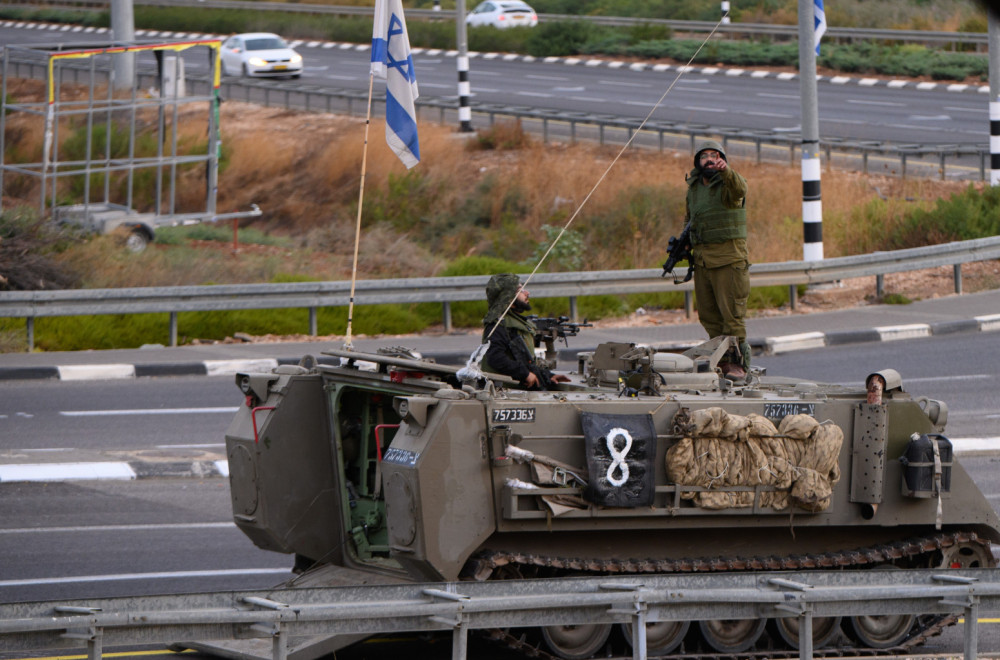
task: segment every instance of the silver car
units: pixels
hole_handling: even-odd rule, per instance
[[[303,71],[303,58],[278,35],[270,33],[245,33],[231,36],[221,45],[222,72],[226,75],[240,75],[248,77],[260,77],[289,76],[297,79]]]

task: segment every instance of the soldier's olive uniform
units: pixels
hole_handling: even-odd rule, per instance
[[[518,380],[522,387],[527,387],[525,381],[533,371],[538,378],[540,387],[534,389],[548,389],[551,384],[551,372],[537,364],[534,353],[534,339],[536,328],[532,322],[512,309],[504,316],[499,326],[494,329],[497,321],[518,294],[521,282],[515,274],[498,274],[490,278],[486,290],[489,309],[484,319],[483,342],[489,341],[490,345],[481,363],[483,371],[506,375]]]
[[[691,239],[693,264],[695,268],[694,288],[699,319],[710,338],[725,335],[737,337],[740,341],[744,367],[749,366],[749,347],[746,341],[745,315],[750,288],[745,201],[748,185],[742,176],[729,167],[712,175],[707,184],[703,182],[697,159],[703,150],[716,150],[726,159],[722,146],[713,140],[699,144],[694,160],[696,166],[687,177],[686,220],[691,220]]]

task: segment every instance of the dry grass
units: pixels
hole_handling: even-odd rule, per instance
[[[545,236],[542,225],[562,226],[579,209],[571,228],[585,237],[584,269],[651,268],[661,263],[667,238],[680,230],[685,191],[684,177],[691,165],[690,154],[630,149],[608,170],[619,149],[591,144],[541,144],[537,139],[523,140],[521,149],[480,150],[452,128],[424,121],[420,127],[422,163],[408,172],[385,145],[383,121],[373,120],[369,130],[365,185],[365,210],[386,203],[403,219],[397,224],[366,225],[362,239],[359,277],[423,276],[439,272],[450,260],[469,255],[499,256],[514,260],[526,259]],[[267,281],[279,274],[328,279],[350,277],[364,140],[364,121],[357,118],[290,111],[230,101],[222,105],[222,137],[228,165],[220,174],[219,211],[226,212],[259,204],[265,214],[248,225],[270,233],[295,238],[299,251],[231,254],[225,249],[206,251],[203,257],[165,245],[137,259],[105,251],[104,242],[95,242],[71,258],[100,271],[101,286],[131,286],[240,281]],[[854,172],[823,170],[824,248],[827,257],[870,252],[886,230],[896,226],[914,200],[931,200],[963,189],[968,184],[864,175]],[[735,157],[730,164],[748,179],[749,239],[753,263],[801,259],[801,175],[798,167],[747,162]],[[204,173],[192,171],[182,176],[183,202],[192,204],[204,197]],[[178,131],[181,139],[198,139],[206,118],[193,112]],[[414,176],[420,198],[412,201],[389,184]],[[878,205],[879,227],[866,222],[872,204]],[[25,145],[37,144],[38,134],[25,133]],[[648,207],[632,208],[644,194]]]

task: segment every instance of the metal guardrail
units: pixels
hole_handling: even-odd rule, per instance
[[[345,306],[350,302],[350,281],[297,282],[293,283],[0,292],[0,318],[26,318],[29,350],[33,348],[35,318],[45,317],[105,314],[170,313],[170,343],[177,344],[177,314],[181,312],[292,308],[309,308],[310,334],[317,335],[317,308]],[[751,287],[788,285],[793,309],[797,299],[797,285],[830,282],[853,277],[876,276],[879,293],[883,274],[949,265],[954,267],[956,293],[961,293],[961,263],[1000,258],[1000,236],[903,250],[827,259],[815,262],[794,261],[751,265],[750,272]],[[685,305],[690,316],[693,282],[674,285],[671,280],[662,278],[660,269],[538,273],[529,284],[534,298],[569,297],[571,318],[577,319],[577,297],[675,291],[685,292]],[[445,329],[451,331],[450,302],[483,300],[487,276],[416,278],[357,281],[355,289],[355,305],[442,303]]]
[[[273,660],[286,660],[291,636],[453,631],[453,660],[466,660],[468,630],[575,624],[632,623],[634,659],[646,659],[645,623],[667,621],[795,617],[799,620],[800,658],[811,659],[813,617],[909,614],[962,614],[965,620],[965,659],[975,659],[978,651],[977,624],[979,613],[1000,611],[1000,569],[976,569],[922,569],[891,571],[802,571],[771,573],[728,573],[600,577],[312,588],[24,603],[0,605],[0,644],[8,651],[87,648],[90,660],[100,660],[103,646],[168,643],[195,640],[271,639]]]
[[[980,181],[988,179],[989,146],[946,144],[942,145],[894,144],[879,141],[821,138],[819,148],[825,152],[828,166],[834,163],[846,168],[857,168],[868,174],[870,159],[879,158],[892,164],[892,171],[905,179],[914,169],[919,174],[937,174],[942,181],[948,177],[949,158],[953,159],[953,168],[962,162],[973,162]],[[693,148],[699,138],[721,138],[724,146],[734,155],[755,158],[757,163],[765,161],[765,151],[780,152],[767,154],[769,161],[785,160],[794,166],[800,154],[802,138],[795,133],[745,129],[660,120],[645,123],[633,143],[635,147],[666,149]],[[522,121],[526,129],[541,133],[543,141],[562,139],[575,143],[577,139],[622,144],[638,130],[642,120],[612,115],[538,109],[525,106],[472,102],[469,109],[479,117],[486,116],[491,126],[498,120],[508,119]],[[305,111],[365,115],[368,95],[362,90],[333,89],[295,82],[275,81],[258,82],[222,79],[222,94],[224,98]],[[437,112],[439,122],[457,122],[458,105],[452,99],[420,97],[417,101],[418,119],[425,119],[428,112]],[[9,68],[13,77],[44,77],[45,65],[37,61],[10,59]],[[185,82],[192,93],[208,88],[208,80],[189,74]],[[140,86],[159,84],[154,74],[140,73]],[[68,78],[76,70],[80,76],[90,75],[88,69],[63,66],[63,75]],[[931,157],[935,162],[916,160]]]
[[[798,25],[747,23],[718,24],[714,21],[700,21],[629,17],[554,14],[538,14],[541,22],[570,21],[584,21],[600,25],[615,26],[660,25],[681,32],[709,32],[750,37],[776,37],[795,41],[798,35]],[[294,2],[280,2],[233,0],[133,0],[135,5],[231,9],[354,16],[373,16],[373,7],[343,6]],[[865,40],[893,41],[914,43],[988,46],[987,33],[863,28],[848,28],[828,27],[824,38],[848,41]],[[86,9],[107,10],[110,0],[6,0],[5,5],[53,6]],[[412,19],[430,20],[434,19],[455,21],[455,10],[439,10],[408,8],[405,13]]]

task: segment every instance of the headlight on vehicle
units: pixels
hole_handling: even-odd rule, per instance
[[[267,66],[267,61],[259,57],[251,57],[248,61],[250,65],[257,67],[262,67]]]
[[[294,64],[294,63],[298,63],[302,62],[302,56],[296,53],[290,58],[290,62]]]

